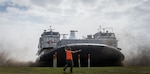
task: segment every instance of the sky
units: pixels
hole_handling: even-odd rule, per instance
[[[150,24],[150,0],[0,0],[0,51],[3,52],[3,51],[8,52],[9,56],[14,58],[26,61],[30,60],[33,61],[37,58],[36,53],[38,49],[38,41],[40,37],[41,33],[43,33],[44,30],[48,30],[51,25],[55,32],[56,31],[61,33],[59,34],[69,34],[70,29],[71,30],[79,30],[76,34],[77,38],[81,38],[84,36],[91,34],[95,34],[98,30],[99,26],[104,27],[109,27],[113,28],[113,32],[115,33],[118,40],[118,47],[122,48],[121,52],[123,52],[127,58],[131,53],[134,54],[138,53],[138,47],[141,46],[141,47],[145,46],[149,48],[150,39],[149,31],[150,27],[149,22]]]

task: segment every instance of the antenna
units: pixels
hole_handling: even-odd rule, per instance
[[[99,30],[101,33],[101,26],[99,26]]]
[[[101,24],[98,29],[99,30],[97,31],[101,33],[103,28],[102,29]]]
[[[50,28],[51,29],[47,29],[51,31],[55,29],[52,29],[50,25]]]

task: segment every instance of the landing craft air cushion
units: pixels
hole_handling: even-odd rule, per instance
[[[122,62],[124,59],[124,55],[120,52],[121,50],[122,49],[118,48],[118,41],[116,38],[114,33],[107,31],[111,29],[106,28],[101,28],[100,27],[100,31],[96,33],[93,35],[88,35],[87,38],[81,39],[77,39],[74,33],[78,31],[72,30],[70,32],[70,36],[67,40],[65,36],[64,35],[62,39],[60,39],[60,35],[59,32],[55,32],[50,29],[50,31],[46,31],[46,29],[42,34],[39,41],[39,49],[37,54],[39,55],[37,62],[38,62],[40,66],[48,66],[52,67],[53,65],[53,56],[56,52],[57,54],[57,65],[58,67],[62,67],[66,64],[65,55],[65,51],[64,49],[67,45],[67,47],[71,47],[71,49],[72,51],[82,49],[82,51],[78,53],[74,54],[73,53],[74,66],[78,66],[78,55],[80,55],[80,62],[82,67],[87,67],[88,65],[88,54],[90,54],[90,66],[94,67],[109,66],[122,66]],[[103,31],[101,31],[101,29],[103,29]],[[65,35],[67,34],[62,34]],[[106,29],[106,33],[105,31]]]

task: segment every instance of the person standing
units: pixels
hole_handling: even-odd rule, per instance
[[[79,50],[73,51],[72,52],[70,47],[66,48],[65,46],[66,58],[66,64],[63,70],[65,71],[68,65],[69,67],[70,65],[70,71],[72,74],[74,64],[73,61],[72,53],[76,53],[81,51],[81,49]]]

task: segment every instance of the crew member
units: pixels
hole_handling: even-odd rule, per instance
[[[72,52],[70,47],[66,48],[65,46],[66,58],[66,62],[67,62],[63,70],[65,71],[68,65],[69,67],[70,65],[70,72],[72,73],[74,62],[73,64],[73,60],[72,53],[76,53],[81,51],[81,49],[79,50],[73,51]]]

